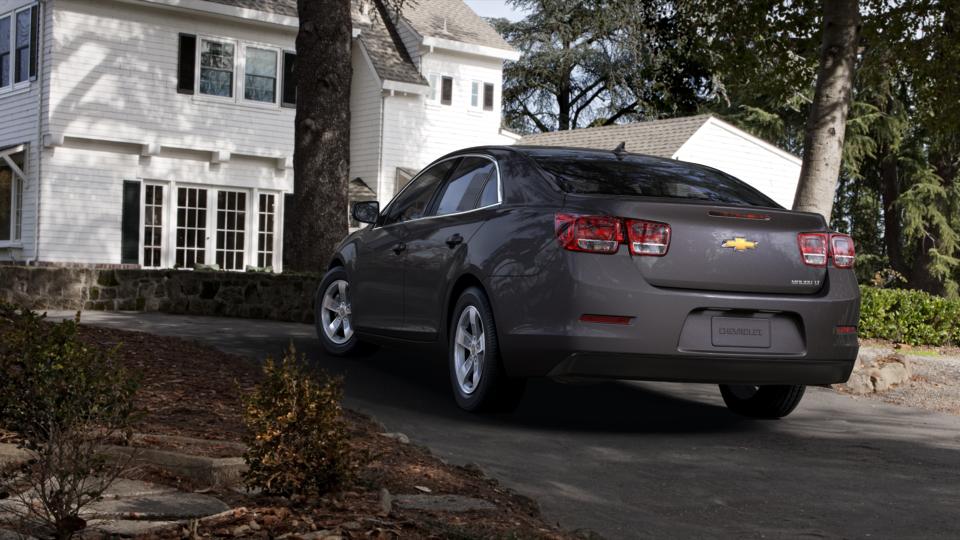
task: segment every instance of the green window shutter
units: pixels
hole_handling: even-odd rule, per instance
[[[141,185],[139,181],[124,181],[123,188],[121,238],[121,264],[139,264],[140,226],[140,193]]]

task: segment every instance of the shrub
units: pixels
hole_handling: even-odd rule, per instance
[[[342,396],[341,379],[332,378],[322,371],[311,372],[292,346],[279,363],[268,358],[263,368],[264,379],[245,401],[245,422],[251,434],[248,441],[248,449],[244,457],[250,469],[244,476],[247,487],[260,489],[265,493],[284,496],[297,495],[307,496],[324,494],[344,486],[351,478],[356,467],[348,445],[346,424],[342,417],[340,401]]]
[[[127,431],[135,416],[133,400],[139,382],[115,361],[115,350],[107,352],[86,346],[77,337],[78,320],[51,324],[28,310],[0,304],[0,428],[14,432],[21,448],[26,449],[31,459],[15,469],[7,468],[0,482],[31,488],[2,506],[9,512],[17,515],[31,533],[67,539],[86,525],[79,515],[84,507],[97,499],[126,468],[127,463],[108,460],[101,447],[118,433]]]
[[[893,289],[883,289],[867,286],[861,286],[861,303],[859,335],[863,338],[885,339],[912,345],[927,345],[936,346],[960,344],[960,300],[948,299],[917,290]]]

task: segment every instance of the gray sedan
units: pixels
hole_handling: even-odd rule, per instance
[[[831,231],[820,215],[785,210],[761,193],[729,175],[707,167],[624,152],[518,146],[473,148],[449,154],[426,167],[381,211],[377,202],[355,203],[352,217],[369,225],[347,237],[338,248],[316,296],[317,331],[324,348],[333,355],[355,354],[374,344],[421,346],[447,354],[454,399],[466,410],[508,410],[517,405],[528,377],[628,379],[717,383],[730,410],[753,417],[776,418],[789,414],[801,400],[805,386],[846,381],[856,359],[859,292],[853,269],[855,254],[851,237]]]

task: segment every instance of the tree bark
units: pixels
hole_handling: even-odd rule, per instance
[[[884,145],[880,153],[880,167],[881,197],[884,232],[884,241],[888,258],[892,269],[905,276],[909,273],[902,246],[902,221],[897,202],[900,196],[900,188],[899,169],[896,156]]]
[[[822,0],[823,24],[822,46],[814,99],[809,113],[804,142],[804,156],[794,206],[795,210],[821,213],[829,224],[841,164],[845,129],[855,72],[855,63],[860,25],[860,15],[857,0]]]
[[[298,54],[296,67],[297,91],[294,162],[294,193],[285,209],[284,252],[285,271],[321,272],[325,270],[336,246],[348,231],[347,187],[348,183],[350,115],[349,100],[352,73],[351,60],[352,25],[349,0],[298,0],[299,29],[296,44]]]

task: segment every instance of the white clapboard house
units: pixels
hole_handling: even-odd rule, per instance
[[[40,264],[127,265],[149,268],[190,268],[202,262],[233,271],[253,267],[281,269],[283,200],[293,189],[292,161],[296,91],[292,83],[297,27],[296,0],[0,0],[0,260]],[[499,128],[502,61],[519,57],[488,24],[459,0],[420,0],[408,4],[399,18],[388,15],[374,1],[353,1],[351,192],[388,201],[410,174],[446,152],[470,145],[512,143],[517,138]]]
[[[564,146],[614,150],[623,141],[627,151],[707,165],[732,175],[746,182],[786,208],[792,207],[800,173],[801,159],[710,114],[687,117],[529,135],[522,137],[521,144],[529,145]]]

